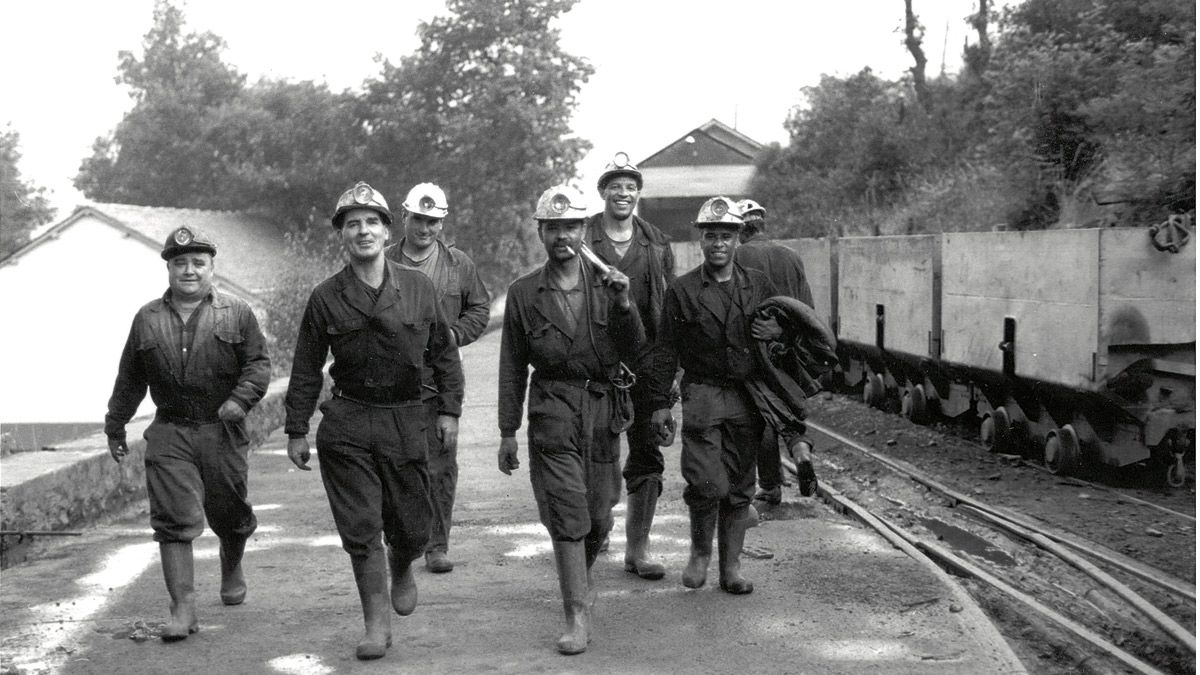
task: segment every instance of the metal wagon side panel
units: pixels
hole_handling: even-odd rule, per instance
[[[1098,350],[1098,280],[1099,232],[1095,230],[1050,230],[1023,232],[946,233],[942,235],[944,360],[996,372],[1002,372],[1006,317],[1015,321],[1015,375],[1086,390],[1094,387],[1094,356]]]
[[[1196,340],[1195,292],[1196,288],[1196,246],[1190,244],[1177,253],[1155,250],[1145,228],[1111,228],[1100,231],[1100,322],[1101,340],[1104,345],[1165,345],[1191,343]]]
[[[926,357],[930,351],[930,334],[933,324],[933,293],[935,268],[936,238],[933,234],[912,236],[860,237],[840,239],[837,244],[839,339],[875,346],[877,333],[877,306],[884,306],[884,330],[883,349]]]

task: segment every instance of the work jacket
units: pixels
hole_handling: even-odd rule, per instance
[[[622,376],[621,364],[632,362],[645,335],[635,302],[626,310],[619,309],[608,299],[603,283],[596,274],[587,273],[581,283],[585,293],[585,316],[574,331],[570,331],[562,310],[553,298],[547,268],[543,267],[514,281],[508,289],[502,333],[499,378],[499,426],[503,437],[514,435],[521,425],[521,417],[531,365],[534,378],[565,381],[605,388]]]
[[[760,271],[746,269],[735,263],[730,289],[731,301],[726,311],[721,290],[703,264],[676,279],[667,290],[658,339],[650,359],[650,400],[654,409],[669,408],[671,403],[670,391],[677,368],[682,367],[684,371],[683,382],[695,381],[724,386],[742,387],[759,367],[752,352],[755,342],[750,334],[750,324],[754,310],[762,300],[776,294],[770,280]]]
[[[313,289],[300,325],[285,406],[286,411],[285,432],[291,437],[305,436],[323,384],[322,368],[330,351],[335,359],[329,370],[335,389],[352,399],[385,404],[421,400],[421,371],[427,364],[432,370],[437,392],[438,414],[460,416],[464,384],[461,366],[448,321],[438,303],[432,282],[422,273],[385,260],[385,278],[377,300],[348,266]]]
[[[234,400],[247,412],[261,400],[270,382],[270,364],[265,339],[250,307],[242,300],[214,289],[193,312],[186,325],[173,307],[171,291],[143,306],[135,315],[121,358],[105,421],[105,434],[112,439],[125,439],[125,426],[136,412],[148,389],[159,414],[176,420],[205,423],[218,421],[217,411],[226,400]],[[192,333],[190,344],[185,344],[185,331]]]

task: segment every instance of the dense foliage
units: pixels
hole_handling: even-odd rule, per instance
[[[919,102],[911,74],[900,81],[886,81],[867,70],[845,78],[824,77],[818,85],[804,89],[804,102],[788,117],[789,145],[769,147],[760,157],[754,194],[775,207],[776,219],[789,234],[896,233],[965,229],[1152,224],[1173,213],[1195,211],[1195,5],[1174,0],[1031,0],[987,17],[997,30],[984,41],[967,49],[965,73],[926,82],[928,106]]]
[[[127,85],[136,104],[109,137],[98,139],[74,182],[92,200],[159,206],[238,210],[262,214],[286,224],[291,232],[289,258],[306,267],[280,277],[267,326],[276,337],[293,334],[309,289],[340,262],[326,220],[339,194],[358,180],[366,180],[382,191],[397,214],[407,190],[417,182],[434,181],[446,190],[451,204],[445,234],[474,257],[493,292],[530,265],[535,238],[530,218],[537,195],[546,187],[571,177],[590,144],[572,136],[569,122],[579,89],[593,71],[585,61],[562,51],[552,20],[572,7],[576,0],[448,0],[449,14],[419,25],[420,48],[397,64],[382,60],[379,73],[365,81],[361,91],[331,92],[323,83],[264,81],[251,84],[221,58],[225,43],[214,34],[187,32],[182,11],[169,0],[158,0],[141,55],[121,52],[118,81]]]
[[[29,242],[30,232],[40,225],[50,221],[54,216],[54,211],[44,193],[44,188],[36,187],[24,181],[17,165],[21,156],[19,151],[20,135],[10,127],[0,132],[0,260],[6,257]]]
[[[140,56],[122,51],[118,81],[127,85],[136,104],[110,136],[96,140],[93,155],[84,161],[75,184],[91,199],[135,204],[254,211],[282,220],[299,232],[314,227],[323,234],[336,196],[359,179],[368,180],[398,207],[409,187],[426,180],[444,187],[452,203],[446,232],[476,258],[493,283],[527,266],[531,233],[528,216],[541,189],[571,176],[589,144],[571,136],[569,122],[578,90],[592,72],[588,63],[563,51],[551,21],[572,7],[575,0],[449,0],[449,14],[420,25],[420,48],[397,65],[383,60],[379,74],[366,80],[360,92],[332,93],[323,83],[263,81],[252,84],[220,58],[225,43],[213,34],[187,32],[182,11],[168,0],[159,0]]]

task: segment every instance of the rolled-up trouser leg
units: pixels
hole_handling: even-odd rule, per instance
[[[246,454],[249,447],[243,442],[235,445],[222,423],[188,426],[157,420],[144,431],[147,447],[145,462],[152,527],[158,542],[190,542],[203,531],[206,516],[215,533],[223,537],[248,537],[256,528],[256,520],[246,496],[247,474]]]

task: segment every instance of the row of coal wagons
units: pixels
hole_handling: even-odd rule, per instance
[[[783,242],[801,252],[813,291],[815,308],[837,333],[844,384],[862,388],[864,401],[879,407],[894,407],[915,422],[934,414],[975,421],[982,443],[996,452],[1039,451],[1052,473],[1069,474],[1085,462],[1117,467],[1150,463],[1172,485],[1182,485],[1187,476],[1185,458],[1195,455],[1195,246],[1186,246],[1174,252],[1158,250],[1144,228],[1109,228],[790,240]]]

